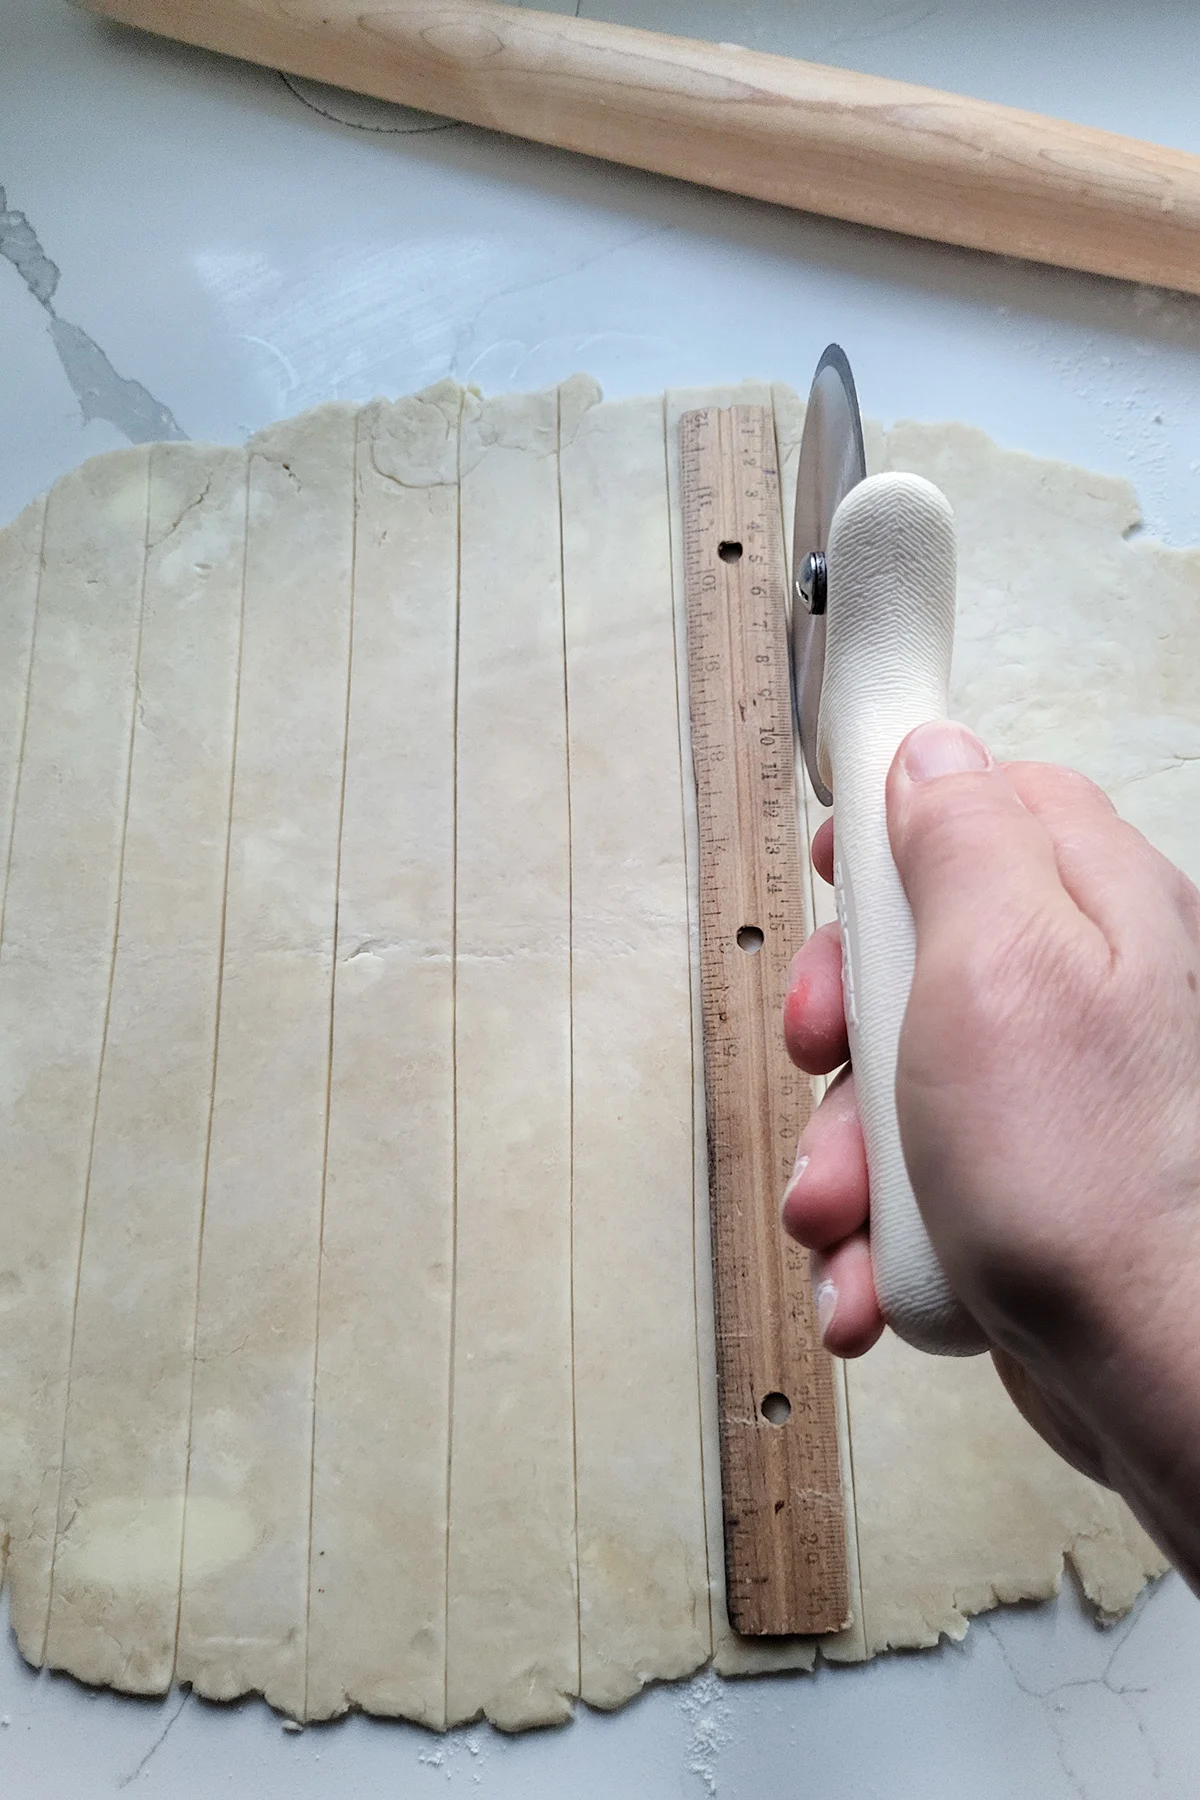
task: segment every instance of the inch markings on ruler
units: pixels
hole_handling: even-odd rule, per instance
[[[805,1253],[784,1237],[778,1207],[811,1101],[808,1083],[789,1063],[783,1043],[781,1011],[789,963],[804,931],[780,506],[773,418],[768,408],[741,406],[687,412],[680,428],[690,710],[700,836],[700,940],[728,1612],[735,1629],[752,1636],[837,1631],[849,1617],[846,1547],[832,1366],[819,1340]]]

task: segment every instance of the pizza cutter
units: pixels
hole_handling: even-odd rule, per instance
[[[845,1009],[871,1192],[870,1238],[873,1273],[884,1316],[898,1335],[917,1348],[947,1354],[971,1354],[986,1347],[980,1329],[955,1298],[929,1241],[908,1177],[899,1132],[895,1093],[898,1042],[912,980],[915,942],[912,916],[889,848],[884,785],[896,750],[911,728],[946,716],[955,609],[956,562],[953,516],[945,496],[928,480],[899,472],[867,477],[862,430],[853,376],[841,347],[830,345],[819,360],[808,404],[800,452],[794,532],[791,626],[793,698],[805,765],[819,801],[836,806],[835,895],[842,942]]]

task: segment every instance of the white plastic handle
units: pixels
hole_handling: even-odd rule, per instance
[[[986,1347],[978,1327],[952,1294],[926,1233],[910,1183],[899,1136],[895,1093],[898,1041],[912,981],[915,942],[912,916],[889,848],[884,784],[897,747],[912,727],[945,716],[954,628],[956,566],[953,512],[934,485],[911,474],[886,474],[869,478],[850,491],[834,515],[828,548],[826,646],[818,729],[818,763],[835,799],[836,841],[835,891],[843,946],[843,976],[851,1055],[865,1140],[871,1193],[871,1255],[876,1287],[885,1317],[898,1335],[921,1350],[968,1355]]]

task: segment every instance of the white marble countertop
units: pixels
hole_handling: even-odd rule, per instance
[[[817,353],[835,335],[851,352],[866,410],[883,419],[964,417],[1007,444],[1131,477],[1151,530],[1177,543],[1200,542],[1200,301],[868,233],[431,121],[100,25],[58,0],[0,0],[0,520],[89,453],[164,434],[235,441],[269,421],[325,400],[400,393],[448,374],[492,390],[539,385],[586,368],[614,395],[763,375],[806,387]],[[1171,1577],[1113,1632],[1097,1633],[1074,1600],[991,1615],[959,1646],[809,1678],[726,1685],[711,1677],[653,1692],[611,1719],[583,1712],[571,1728],[507,1741],[482,1725],[443,1738],[362,1719],[291,1734],[257,1701],[222,1710],[176,1693],[161,1704],[90,1695],[69,1680],[28,1672],[5,1637],[0,1646],[0,1792],[56,1800],[105,1800],[126,1790],[167,1800],[449,1793],[659,1800],[782,1793],[842,1800],[1081,1800],[1200,1793],[1200,1608]],[[775,49],[1020,104],[1199,151],[1193,0],[1007,0],[581,0],[588,14]]]

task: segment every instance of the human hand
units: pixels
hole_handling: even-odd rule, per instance
[[[896,1097],[904,1156],[926,1227],[955,1292],[991,1340],[1000,1374],[1026,1417],[1070,1462],[1121,1490],[1175,1559],[1200,1567],[1200,1087],[1200,894],[1115,811],[1103,792],[1079,774],[1045,764],[998,765],[963,726],[926,725],[905,739],[888,778],[891,847],[915,918],[916,968],[899,1048]],[[845,1357],[866,1351],[883,1328],[869,1263],[869,1187],[851,1071],[837,1077],[805,1131],[784,1203],[784,1226],[811,1250],[825,1344]],[[830,1073],[848,1057],[836,926],[818,930],[795,958],[784,1011],[791,1057],[809,1073]],[[828,821],[813,840],[814,864],[832,879],[833,831]]]

